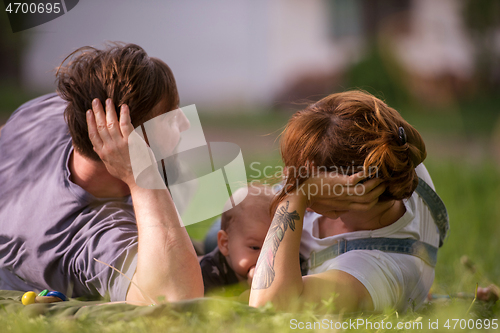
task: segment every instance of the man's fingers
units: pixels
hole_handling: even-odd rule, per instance
[[[122,138],[122,134],[120,130],[117,116],[115,108],[111,99],[109,98],[108,98],[105,103],[106,103],[106,125],[109,133],[112,138],[116,140]]]
[[[92,103],[92,107],[94,114],[98,133],[99,133],[100,137],[103,142],[108,141],[111,139],[107,126],[106,118],[102,105],[98,98],[94,99]]]
[[[103,143],[97,130],[97,127],[93,111],[92,110],[88,110],[86,114],[86,115],[88,130],[89,137],[94,147],[94,148],[99,149],[103,146]]]
[[[131,124],[130,111],[127,105],[125,105],[125,104],[121,106],[120,122],[120,126],[122,134],[124,138],[127,138],[134,129],[133,125]]]

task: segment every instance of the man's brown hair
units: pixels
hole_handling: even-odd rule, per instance
[[[150,111],[161,102],[165,112],[177,109],[179,102],[179,97],[174,76],[169,67],[161,60],[151,57],[139,46],[134,44],[112,43],[102,50],[91,47],[82,47],[70,54],[59,67],[56,74],[57,91],[62,98],[69,103],[65,111],[65,117],[76,150],[83,155],[97,161],[101,160],[95,152],[88,136],[86,117],[86,111],[91,109],[92,100],[98,98],[103,104],[107,98],[112,99],[119,118],[119,107],[123,104],[129,105],[132,124],[135,128],[155,116]],[[64,66],[66,60],[70,60],[68,64]]]

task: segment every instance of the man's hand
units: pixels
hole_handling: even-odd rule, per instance
[[[118,121],[115,109],[111,99],[106,99],[106,114],[99,99],[94,99],[92,103],[92,110],[87,110],[87,123],[89,136],[95,151],[104,163],[109,173],[113,176],[123,181],[130,187],[135,184],[130,159],[128,145],[128,137],[134,129],[130,119],[130,112],[128,106],[124,104],[121,106],[120,121]]]
[[[96,152],[102,160],[108,171],[111,175],[123,181],[129,186],[137,222],[138,232],[138,253],[137,268],[133,278],[135,285],[131,285],[127,293],[127,301],[139,304],[153,300],[164,299],[168,301],[175,301],[203,296],[203,285],[201,271],[191,242],[185,228],[181,228],[176,208],[167,189],[147,189],[136,186],[131,164],[128,143],[128,138],[134,129],[131,123],[128,105],[121,105],[120,123],[118,119],[112,101],[106,99],[106,114],[99,100],[95,99],[92,104],[92,110],[87,111],[87,120],[89,136]],[[141,289],[136,288],[137,284]]]

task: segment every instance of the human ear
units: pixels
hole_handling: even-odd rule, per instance
[[[224,256],[228,256],[229,252],[228,245],[228,234],[223,230],[219,230],[217,236],[217,242],[219,250],[222,254]]]

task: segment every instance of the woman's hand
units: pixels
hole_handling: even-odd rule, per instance
[[[131,123],[129,109],[127,105],[121,105],[120,121],[118,121],[114,106],[111,99],[106,99],[106,114],[100,102],[97,98],[92,101],[92,110],[88,110],[86,114],[87,118],[88,132],[95,151],[104,163],[109,173],[113,176],[123,181],[130,187],[135,183],[130,160],[128,144],[128,137],[134,129]]]
[[[294,190],[290,195],[298,196],[306,202],[307,207],[320,214],[324,214],[333,211],[339,212],[351,210],[363,211],[372,208],[378,201],[379,196],[385,191],[386,187],[379,178],[372,179],[362,182],[366,179],[366,175],[363,171],[349,176],[336,173],[324,173],[318,176],[313,176],[303,183],[299,188]]]
[[[339,212],[351,210],[368,210],[376,204],[380,195],[386,190],[380,179],[374,179],[363,182],[366,177],[363,173],[358,173],[351,176],[325,173],[308,179],[280,202],[267,235],[255,270],[249,302],[250,306],[261,306],[270,301],[279,309],[295,311],[294,306],[300,307],[306,302],[321,304],[331,295],[338,295],[336,302],[339,311],[371,310],[373,306],[370,294],[361,282],[351,275],[342,271],[332,270],[302,278],[298,259],[304,218],[306,206],[320,214],[333,218]]]

